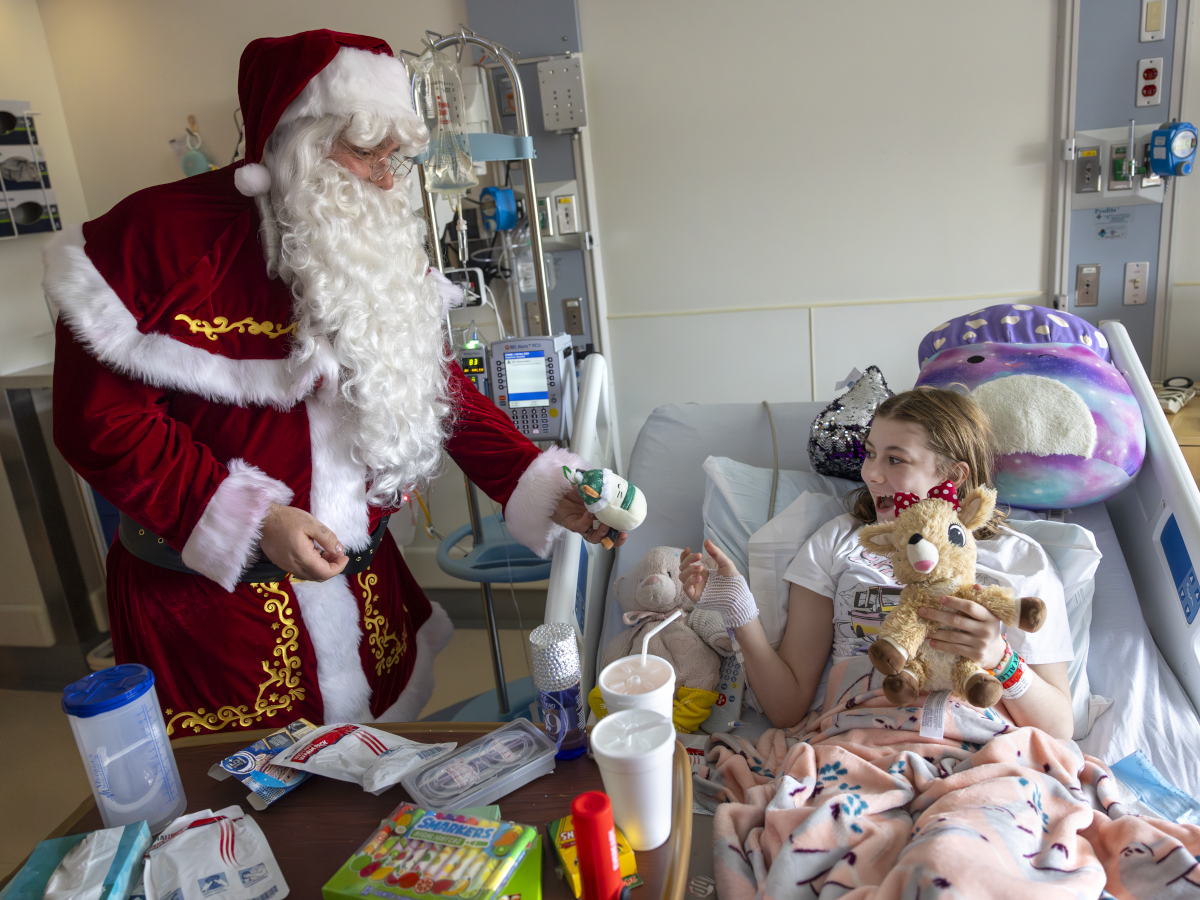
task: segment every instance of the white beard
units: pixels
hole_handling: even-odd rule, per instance
[[[425,483],[439,472],[448,425],[448,358],[441,321],[442,302],[434,281],[427,276],[428,261],[423,247],[424,222],[413,214],[408,194],[401,183],[388,192],[362,180],[329,159],[320,159],[310,174],[273,187],[272,206],[278,224],[278,273],[290,282],[295,300],[296,338],[291,360],[295,366],[314,356],[323,339],[329,341],[340,368],[338,395],[344,433],[352,435],[355,461],[367,469],[369,502],[384,506],[399,506],[402,491]]]

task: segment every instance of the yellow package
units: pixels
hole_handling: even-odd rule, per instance
[[[551,822],[546,825],[548,835],[556,857],[556,869],[560,877],[565,878],[577,898],[583,894],[572,817],[568,816]],[[620,829],[614,826],[617,841],[619,866],[623,884],[631,888],[640,886],[643,882],[637,874],[635,854]]]

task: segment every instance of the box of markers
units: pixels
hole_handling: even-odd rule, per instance
[[[430,811],[404,802],[383,822],[377,830],[321,889],[324,900],[370,897],[430,900],[435,897],[452,897],[458,900],[494,900],[506,894],[505,887],[539,834],[534,827],[461,813]]]

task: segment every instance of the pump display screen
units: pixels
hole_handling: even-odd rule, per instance
[[[481,354],[480,356],[464,356],[460,358],[460,365],[465,375],[475,375],[486,374],[486,367],[484,358]]]
[[[548,383],[546,369],[545,353],[541,351],[517,351],[504,353],[505,372],[508,392],[508,404],[510,408],[545,406],[549,403]]]

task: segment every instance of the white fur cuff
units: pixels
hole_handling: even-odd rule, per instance
[[[439,603],[431,601],[432,612],[430,618],[416,632],[417,657],[410,678],[396,701],[374,721],[381,722],[399,722],[416,721],[432,695],[435,684],[433,667],[435,658],[448,644],[453,634],[453,624]]]
[[[531,463],[522,475],[504,511],[505,522],[512,537],[529,548],[540,557],[548,558],[554,542],[566,530],[551,519],[561,497],[571,488],[562,471],[563,465],[573,468],[593,468],[585,460],[564,449],[552,447],[544,452]]]
[[[435,268],[430,268],[427,274],[434,282],[438,290],[442,303],[442,316],[447,315],[451,309],[460,308],[465,302],[465,296],[464,289],[451,281],[439,270]]]
[[[229,475],[218,487],[188,539],[181,553],[183,561],[190,568],[205,575],[228,591],[233,591],[242,572],[252,563],[258,547],[262,526],[271,503],[288,504],[294,494],[289,487],[241,459],[233,459],[228,462]]]

